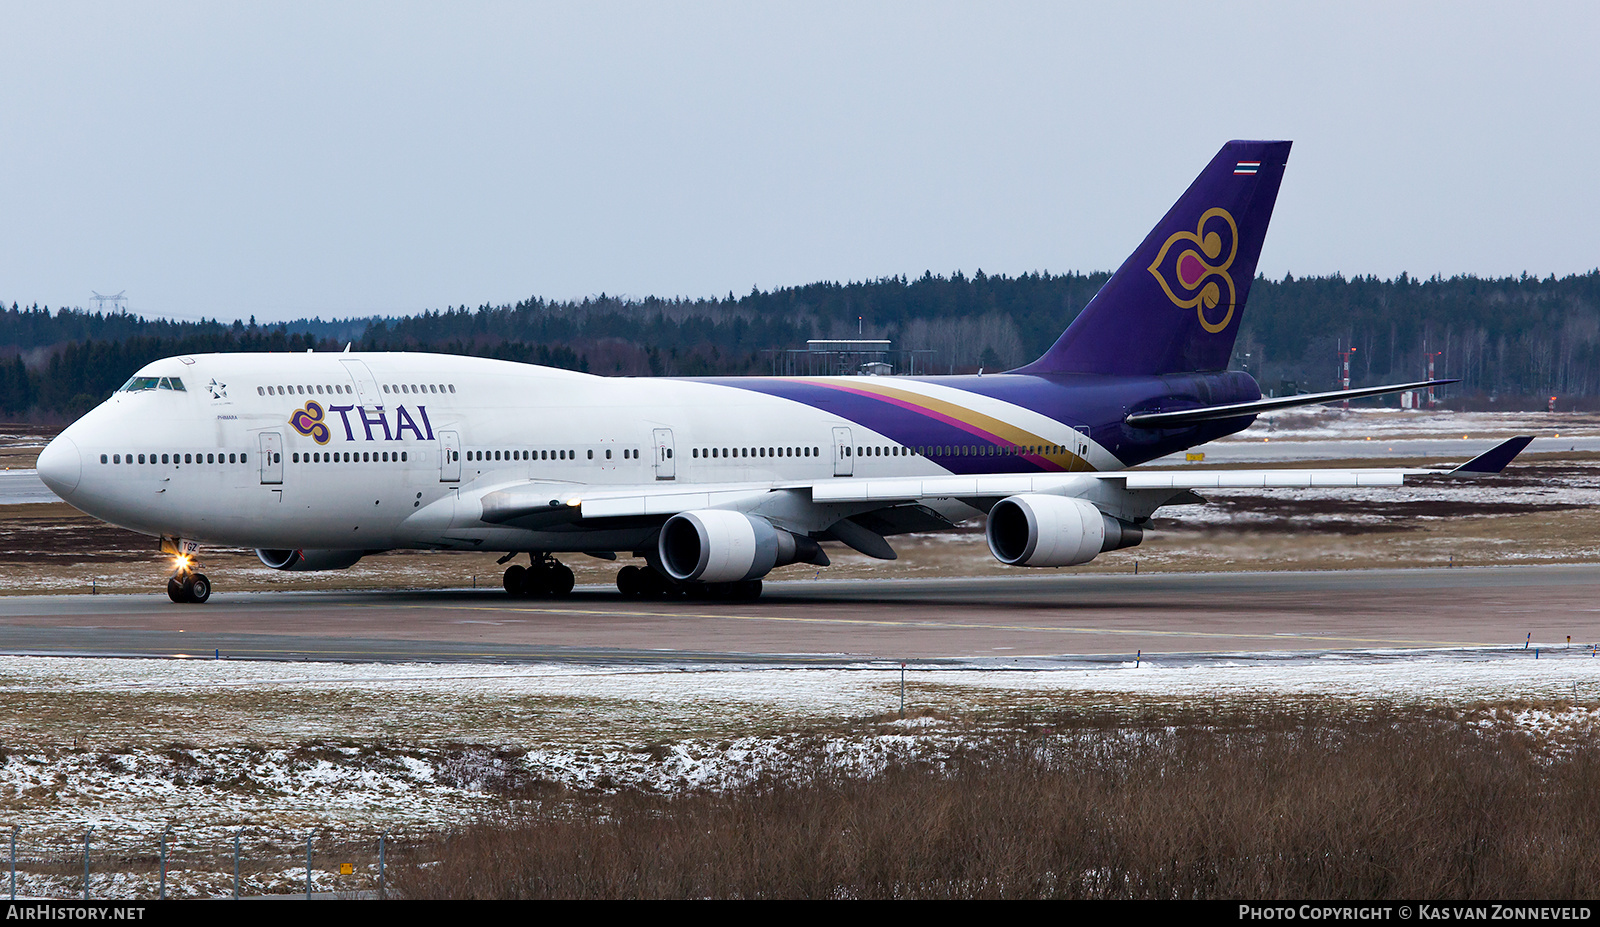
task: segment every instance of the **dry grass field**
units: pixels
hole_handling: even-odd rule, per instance
[[[1591,798],[1600,783],[1600,745],[1591,739],[1555,746],[1488,722],[1477,712],[1273,710],[1238,713],[1214,709],[1130,718],[1080,710],[1020,718],[1011,738],[973,738],[947,754],[891,762],[867,779],[843,773],[824,756],[797,757],[797,774],[735,790],[659,796],[636,791],[546,798],[536,809],[462,828],[421,848],[395,881],[401,895],[428,898],[1241,899],[1593,898],[1600,857],[1600,812]]]

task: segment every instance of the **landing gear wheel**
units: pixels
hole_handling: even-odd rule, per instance
[[[204,574],[194,573],[183,584],[184,590],[187,594],[189,603],[201,604],[208,600],[211,593],[211,585],[208,578]]]
[[[637,566],[628,565],[621,568],[616,579],[616,584],[620,593],[626,598],[637,598],[642,597],[641,581],[639,575],[641,571]]]
[[[639,575],[639,585],[641,597],[649,599],[659,599],[664,598],[668,595],[671,588],[667,577],[652,568],[641,568]]]
[[[507,592],[515,596],[550,597],[564,597],[570,593],[575,583],[575,577],[571,569],[546,555],[544,559],[536,559],[529,567],[513,566],[507,569],[504,578],[504,585]]]
[[[672,582],[652,568],[629,565],[623,568],[618,572],[617,583],[619,591],[627,598],[657,599],[666,597],[670,593],[677,591],[678,584]]]
[[[209,599],[212,587],[208,577],[200,573],[187,573],[169,578],[167,589],[169,597],[174,603],[185,604],[201,604]]]
[[[570,568],[563,564],[555,563],[553,567],[549,572],[549,593],[556,597],[564,597],[570,594],[575,584],[575,576]]]
[[[727,601],[753,601],[759,598],[762,592],[762,581],[757,579],[718,584],[714,587],[714,597]]]
[[[526,595],[542,598],[552,596],[552,571],[548,563],[538,563],[529,568],[526,578]]]

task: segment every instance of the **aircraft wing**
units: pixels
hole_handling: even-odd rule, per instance
[[[1083,496],[1095,501],[1119,490],[1169,499],[1187,490],[1227,488],[1338,488],[1400,486],[1408,476],[1477,477],[1501,472],[1532,440],[1531,436],[1516,436],[1454,468],[1196,469],[1133,469],[1102,472],[964,475],[884,478],[836,478],[812,481],[703,484],[660,483],[600,488],[570,483],[518,483],[492,490],[481,496],[484,522],[532,527],[593,519],[673,515],[681,512],[723,508],[747,511],[766,503],[775,492],[797,494],[816,505],[848,505],[856,511],[940,499],[970,501],[987,510],[982,501],[1029,493]]]
[[[597,487],[579,483],[537,481],[516,483],[490,488],[479,496],[483,522],[527,528],[545,527],[587,519],[667,515],[700,509],[736,507],[745,502],[761,499],[776,490],[806,485],[765,482],[703,484],[658,483]]]
[[[813,500],[831,502],[862,501],[901,501],[934,497],[973,498],[998,497],[1022,493],[1060,493],[1093,481],[1117,485],[1126,490],[1185,490],[1227,488],[1251,488],[1374,487],[1403,485],[1405,477],[1422,475],[1467,477],[1499,474],[1532,440],[1531,435],[1509,439],[1464,464],[1451,468],[1216,469],[1145,470],[1137,469],[1104,472],[1021,475],[950,476],[919,479],[881,479],[841,480],[813,484]]]

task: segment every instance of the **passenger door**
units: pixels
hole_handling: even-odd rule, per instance
[[[437,434],[440,442],[440,482],[459,482],[461,475],[461,457],[459,435],[454,431],[442,431]]]
[[[834,459],[834,476],[851,476],[853,472],[853,460],[851,444],[851,430],[847,427],[833,427]]]
[[[671,429],[659,428],[653,430],[653,443],[655,447],[655,471],[657,480],[675,480],[675,465],[673,447],[673,437]]]
[[[277,485],[283,482],[282,444],[283,440],[280,432],[262,432],[259,437],[260,447],[260,482],[264,485]]]
[[[1072,456],[1068,466],[1068,471],[1087,471],[1094,469],[1087,461],[1089,442],[1089,426],[1082,424],[1073,424],[1072,444],[1067,449]]]

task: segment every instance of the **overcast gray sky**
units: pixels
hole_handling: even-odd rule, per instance
[[[428,3],[0,2],[0,300],[89,306],[91,292],[127,291],[130,309],[151,316],[281,319],[378,313],[599,294],[698,296],[899,274],[1113,269],[1228,138],[1289,138],[1296,142],[1260,267],[1263,274],[1569,274],[1600,266],[1600,3],[1334,3]]]

